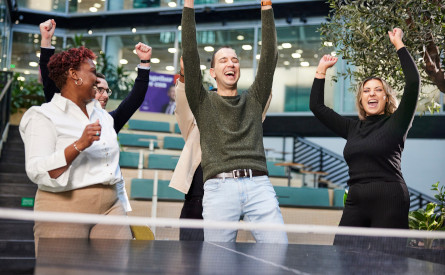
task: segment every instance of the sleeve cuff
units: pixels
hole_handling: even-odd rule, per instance
[[[151,69],[151,66],[147,67],[143,67],[139,65],[141,64],[138,64],[137,67],[138,69],[149,70]]]

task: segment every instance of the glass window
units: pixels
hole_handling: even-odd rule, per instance
[[[0,69],[6,69],[7,63],[7,55],[10,38],[10,26],[11,24],[9,15],[6,6],[6,2],[2,0],[0,0]]]
[[[115,66],[121,66],[126,71],[135,72],[140,61],[134,50],[135,45],[140,42],[144,43],[152,47],[151,70],[153,72],[171,74],[175,74],[176,70],[174,66],[175,54],[177,50],[174,45],[175,43],[175,32],[160,32],[162,33],[146,34],[137,34],[114,36],[107,37],[106,52],[109,62]],[[124,98],[127,92],[122,92],[122,94],[115,94],[113,89],[113,96],[117,96],[114,98]],[[134,80],[136,74],[134,73],[129,77]]]
[[[39,72],[38,66],[40,54],[40,43],[41,39],[40,34],[27,33],[19,32],[13,32],[13,41],[11,57],[11,69],[26,74],[32,74],[37,76]],[[52,45],[56,47],[56,49],[61,49],[63,44],[63,37],[53,36]]]
[[[102,45],[103,37],[101,36],[86,35],[84,36],[67,37],[66,44],[66,48],[78,47],[82,45],[91,50],[97,55],[102,51]]]
[[[321,41],[319,33],[316,31],[319,25],[303,25],[299,26],[291,26],[277,27],[278,53],[278,61],[274,77],[273,90],[272,88],[273,97],[270,108],[270,112],[309,112],[309,97],[316,69],[320,58],[325,54],[330,53],[327,48],[321,49]],[[327,105],[335,109],[334,102],[334,90],[330,85],[326,85],[325,100]],[[259,41],[259,53],[261,46],[261,41]],[[261,31],[258,38],[261,39]]]
[[[19,8],[24,8],[43,11],[52,12],[56,11],[57,12],[65,12],[66,10],[66,0],[41,0],[37,1],[33,0],[19,0],[17,1]],[[71,0],[70,3],[73,2],[80,1],[82,0]]]
[[[105,11],[105,0],[69,0],[69,13],[91,13]],[[120,0],[110,0],[107,2],[119,2]]]

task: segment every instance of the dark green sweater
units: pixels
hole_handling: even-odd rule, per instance
[[[267,172],[263,143],[262,113],[270,94],[278,55],[277,48],[276,33],[272,9],[261,11],[262,21],[262,44],[261,55],[255,80],[248,90],[240,95],[232,96],[221,96],[212,91],[206,91],[202,84],[199,58],[196,37],[196,27],[194,9],[184,7],[182,19],[182,40],[185,80],[185,90],[188,102],[197,122],[200,133],[202,153],[202,166],[204,178],[204,182],[216,174],[237,169],[253,169]]]

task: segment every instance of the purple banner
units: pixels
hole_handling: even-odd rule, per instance
[[[157,73],[151,71],[150,74],[148,91],[146,94],[144,101],[141,106],[139,110],[146,112],[164,112],[170,101],[170,97],[168,95],[168,91],[173,84],[174,86],[174,75]]]

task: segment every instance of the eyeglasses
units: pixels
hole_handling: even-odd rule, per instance
[[[112,90],[108,88],[107,89],[100,87],[96,87],[96,93],[103,94],[105,91],[109,97],[110,95],[111,97],[112,91]]]

